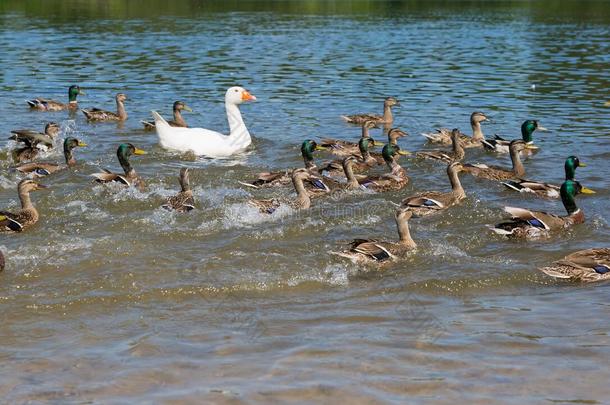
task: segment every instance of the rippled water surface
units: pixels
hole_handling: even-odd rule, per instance
[[[76,151],[79,167],[43,180],[51,188],[32,194],[42,220],[23,234],[1,236],[0,247],[7,257],[7,268],[0,276],[0,398],[7,403],[157,402],[268,403],[605,403],[610,394],[609,285],[577,285],[552,281],[535,269],[576,249],[608,246],[610,120],[608,68],[610,64],[610,10],[607,2],[223,2],[104,2],[102,1],[0,2],[0,135],[21,127],[40,129],[51,119],[62,124],[61,137],[76,136],[90,146]],[[523,119],[537,119],[552,132],[534,135],[542,150],[525,164],[530,177],[560,183],[566,156],[576,153],[587,165],[576,176],[598,194],[577,199],[588,223],[548,240],[524,243],[494,237],[485,226],[503,219],[504,204],[564,212],[561,203],[514,195],[493,183],[462,176],[468,199],[447,215],[411,221],[412,235],[420,247],[404,261],[379,269],[355,266],[330,254],[355,237],[396,237],[392,203],[415,191],[448,188],[443,166],[414,159],[402,160],[412,179],[405,191],[385,194],[353,193],[334,200],[316,201],[311,211],[298,213],[284,207],[269,219],[244,202],[256,193],[237,184],[264,169],[301,166],[298,146],[303,139],[329,137],[356,139],[360,130],[341,122],[340,114],[365,111],[381,112],[381,101],[389,94],[402,100],[394,123],[411,135],[399,142],[410,151],[426,148],[420,133],[441,126],[468,128],[470,112],[480,109],[494,118],[483,132],[516,138]],[[173,100],[182,99],[195,110],[184,115],[190,125],[225,130],[224,90],[237,83],[248,88],[259,100],[240,109],[255,139],[250,151],[228,160],[210,160],[168,152],[158,147],[156,134],[142,131],[139,122],[154,108],[169,117]],[[64,100],[68,84],[78,83],[88,94],[78,99],[82,107],[114,108],[114,93],[128,94],[126,124],[88,124],[81,114],[29,112],[24,100],[35,95]],[[117,170],[116,147],[127,140],[150,153],[131,161],[149,185],[145,192],[91,184],[90,174],[106,167]],[[189,167],[198,209],[185,216],[163,211],[159,205],[178,189],[177,172],[183,166]],[[21,178],[10,170],[12,141],[1,141],[0,203],[3,208],[17,208],[16,184]],[[468,150],[467,160],[510,165],[509,157]],[[60,153],[52,150],[45,158],[60,161]]]

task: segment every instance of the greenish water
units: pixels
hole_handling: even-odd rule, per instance
[[[604,403],[609,393],[608,285],[585,286],[554,282],[535,269],[576,249],[608,246],[609,121],[610,7],[604,1],[476,2],[329,2],[1,1],[0,6],[0,46],[4,59],[0,74],[0,135],[22,127],[40,129],[51,119],[62,124],[62,138],[72,134],[90,145],[77,152],[78,168],[43,180],[51,189],[33,194],[42,220],[22,235],[1,235],[0,247],[7,257],[7,268],[0,276],[0,398],[9,403],[243,403],[309,402],[314,403]],[[549,240],[526,243],[510,241],[491,235],[485,225],[500,222],[505,204],[563,213],[560,203],[515,195],[494,184],[462,176],[468,200],[447,215],[410,222],[419,249],[405,260],[382,269],[360,268],[329,254],[355,237],[396,237],[392,203],[419,190],[448,188],[443,167],[414,159],[402,160],[412,180],[406,191],[384,194],[350,194],[338,200],[316,201],[311,211],[296,213],[286,209],[269,219],[244,203],[255,194],[236,183],[264,169],[301,166],[298,146],[304,138],[358,138],[359,130],[340,121],[339,115],[362,111],[381,112],[381,100],[390,94],[399,98],[403,107],[395,110],[395,124],[411,134],[399,143],[409,151],[426,148],[420,134],[441,126],[467,128],[471,111],[482,110],[494,118],[483,127],[485,134],[518,137],[522,120],[534,118],[553,132],[534,134],[541,151],[525,163],[528,177],[561,182],[565,157],[576,153],[587,165],[576,176],[598,194],[578,199],[588,223]],[[259,100],[240,109],[255,140],[253,149],[232,159],[217,161],[170,153],[158,147],[156,134],[142,131],[139,123],[153,108],[168,117],[173,100],[184,99],[196,112],[184,116],[190,125],[223,130],[227,126],[222,99],[227,87],[237,84],[247,87]],[[67,85],[78,83],[88,94],[79,98],[80,106],[113,109],[115,92],[128,94],[126,124],[88,124],[81,114],[30,112],[24,100],[38,95],[64,101]],[[105,167],[117,170],[116,147],[127,140],[150,153],[131,161],[150,186],[145,192],[93,185],[89,175]],[[158,207],[178,189],[176,174],[183,165],[190,168],[198,209],[186,216],[169,213]],[[0,143],[0,206],[17,208],[16,185],[21,177],[9,170],[11,142]],[[470,150],[465,160],[510,165],[508,158]],[[52,150],[45,158],[61,160],[60,153]]]

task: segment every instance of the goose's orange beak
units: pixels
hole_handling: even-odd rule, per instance
[[[245,101],[255,101],[256,99],[256,97],[248,92],[249,91],[244,90],[242,93],[242,100]]]

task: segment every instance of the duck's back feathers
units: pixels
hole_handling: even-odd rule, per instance
[[[601,281],[610,279],[610,249],[606,248],[601,248],[597,249],[590,249],[578,251],[571,254],[562,259],[557,261],[546,267],[540,268],[541,271],[550,276],[556,278],[587,282]]]

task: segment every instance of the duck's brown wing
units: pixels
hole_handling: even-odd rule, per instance
[[[162,207],[168,210],[174,210],[180,212],[187,212],[192,210],[195,208],[194,203],[194,199],[191,193],[181,192],[176,195],[168,198],[166,202]]]
[[[81,110],[84,114],[88,120],[119,120],[119,116],[115,113],[110,111],[103,110],[96,108],[92,108],[87,110],[83,109]]]
[[[66,167],[67,166],[55,163],[39,162],[31,162],[33,163],[28,163],[17,166],[15,169],[16,170],[23,173],[33,173],[39,176],[45,176],[58,171]]]
[[[356,239],[351,243],[350,250],[351,252],[358,253],[367,256],[372,259],[379,262],[382,262],[393,259],[393,255],[389,251],[383,244],[375,240],[360,239]]]
[[[355,124],[363,125],[362,124],[368,121],[381,122],[383,121],[383,116],[376,114],[360,113],[362,114],[345,115],[341,117],[347,122]]]
[[[94,173],[90,176],[94,177],[96,182],[104,183],[116,181],[129,186],[132,184],[124,175],[113,173],[103,168],[104,172],[100,173]]]

